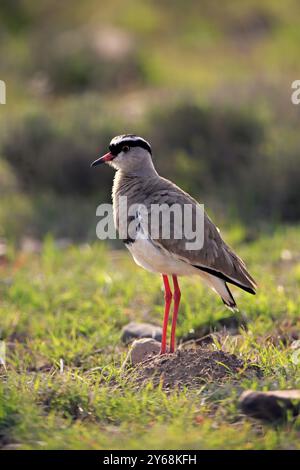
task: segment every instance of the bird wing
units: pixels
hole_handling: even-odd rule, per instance
[[[170,216],[170,238],[163,236],[161,220],[167,220],[161,218],[159,222],[159,227],[152,225],[148,222],[148,228],[150,237],[153,243],[167,254],[188,263],[193,266],[218,277],[226,281],[236,285],[249,292],[254,293],[257,286],[256,283],[249,273],[243,260],[235,254],[233,250],[223,241],[219,231],[208,216],[204,210],[203,217],[203,223],[200,229],[203,230],[203,243],[201,249],[189,249],[187,243],[191,242],[184,233],[184,218],[180,219]],[[149,182],[151,188],[145,201],[145,205],[152,215],[150,207],[155,204],[164,207],[161,209],[162,217],[174,204],[182,207],[185,205],[190,205],[193,215],[192,219],[193,230],[197,228],[196,224],[195,214],[203,208],[188,194],[172,183],[161,177],[157,183]],[[177,234],[181,234],[181,238],[176,238]],[[158,220],[154,218],[154,222]]]

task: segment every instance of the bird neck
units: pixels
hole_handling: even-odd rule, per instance
[[[132,187],[136,187],[141,182],[146,180],[148,181],[159,176],[152,164],[152,168],[147,168],[147,171],[143,170],[144,171],[125,171],[122,169],[117,170],[114,178],[112,192],[113,200],[118,196],[126,194]]]
[[[135,166],[131,168],[121,169],[117,170],[117,174],[118,178],[128,177],[131,178],[137,177],[138,178],[142,178],[146,177],[147,178],[155,176],[159,175],[158,174],[153,164],[152,160],[148,160],[150,161],[145,161],[143,165]]]

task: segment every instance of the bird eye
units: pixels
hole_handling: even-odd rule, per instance
[[[122,151],[125,152],[125,153],[129,151],[129,146],[125,145],[124,147],[123,145]]]

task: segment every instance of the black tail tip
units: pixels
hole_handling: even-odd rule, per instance
[[[238,312],[239,310],[236,303],[234,302],[236,301],[230,301],[224,300],[222,297],[222,300],[226,307],[230,309],[231,311]]]

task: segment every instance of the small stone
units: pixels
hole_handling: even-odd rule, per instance
[[[57,249],[59,249],[63,250],[70,247],[72,244],[72,240],[68,238],[60,238],[55,240],[55,245]]]
[[[11,444],[7,444],[1,447],[1,450],[17,450],[22,449],[23,444],[19,443],[9,443]]]
[[[7,245],[5,241],[6,240],[0,239],[0,258],[3,257],[5,257],[7,253]]]
[[[284,261],[288,261],[292,260],[293,256],[290,250],[286,249],[284,249],[283,251],[282,249],[281,255],[281,259]]]
[[[128,353],[126,358],[122,366],[122,368],[129,366],[133,366],[159,354],[161,347],[161,343],[151,338],[143,338],[134,341],[131,346]]]
[[[239,330],[239,328],[242,328],[247,330],[247,324],[248,320],[246,314],[243,312],[238,312],[228,316],[224,317],[217,321],[217,329],[221,330],[223,328],[227,329],[230,334],[234,335],[238,334]]]
[[[294,340],[291,345],[291,349],[296,350],[300,349],[300,340]]]
[[[296,417],[300,412],[300,390],[286,390],[280,391],[256,392],[249,390],[242,393],[240,400],[240,406],[243,412],[251,417],[271,422],[281,421],[286,420],[288,416]]]
[[[36,239],[29,237],[24,237],[21,241],[21,251],[27,253],[31,254],[32,253],[40,253],[42,250],[42,242]]]
[[[121,339],[126,345],[134,339],[143,338],[152,338],[157,341],[161,341],[162,335],[162,328],[148,323],[131,322],[123,328]]]
[[[6,242],[4,240],[0,239],[0,266],[3,265],[7,264],[8,261],[7,250],[8,252]]]

